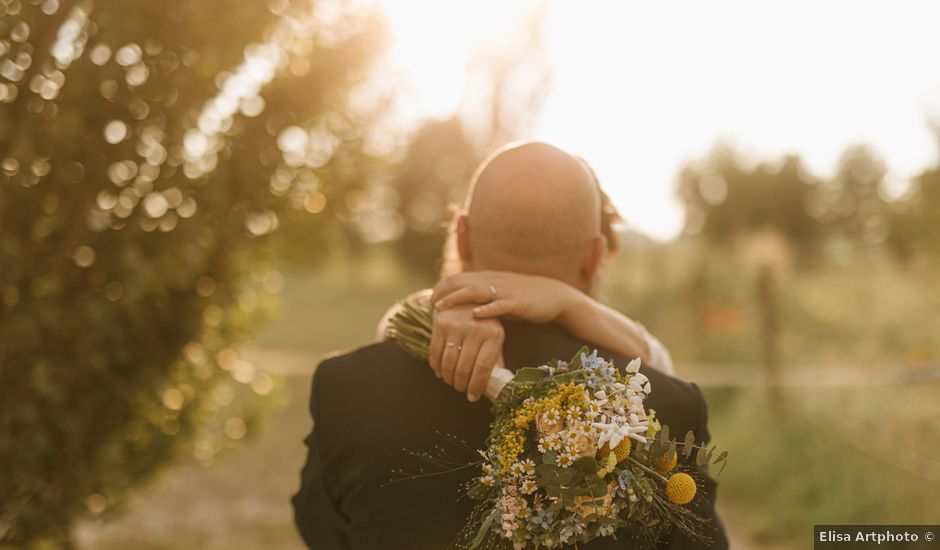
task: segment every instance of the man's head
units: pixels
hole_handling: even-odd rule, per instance
[[[509,145],[495,152],[480,165],[473,178],[464,211],[459,213],[454,225],[456,246],[463,270],[502,270],[555,277],[586,291],[590,290],[607,254],[607,241],[602,230],[602,207],[604,199],[592,171],[583,161],[553,146],[538,142],[526,142]]]

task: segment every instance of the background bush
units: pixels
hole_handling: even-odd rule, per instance
[[[219,409],[232,406],[232,391],[219,390],[232,378],[266,394],[271,385],[232,349],[283,283],[264,263],[277,226],[285,226],[281,244],[311,255],[349,239],[346,223],[356,202],[343,199],[365,187],[370,160],[363,150],[363,135],[376,111],[371,105],[350,107],[350,90],[359,84],[382,35],[372,14],[326,13],[307,2],[124,2],[3,0],[0,9],[0,327],[0,540],[18,547],[44,541],[67,545],[71,520],[88,509],[99,514],[116,508],[126,491],[167,463]],[[243,432],[245,425],[234,421],[216,431]],[[202,455],[216,451],[210,440]]]

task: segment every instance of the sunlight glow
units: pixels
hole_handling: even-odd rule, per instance
[[[731,142],[754,160],[773,159],[790,152],[800,154],[815,174],[830,175],[846,145],[868,143],[884,156],[894,182],[893,193],[903,191],[903,181],[937,161],[937,142],[927,123],[940,112],[940,71],[935,70],[935,52],[940,51],[940,35],[932,29],[940,14],[940,5],[929,2],[794,1],[771,5],[746,1],[642,3],[604,1],[566,2],[550,2],[546,23],[546,36],[553,73],[551,92],[536,125],[522,137],[549,141],[587,158],[631,226],[658,238],[671,238],[682,228],[682,213],[672,187],[681,163],[705,155],[718,141]],[[398,0],[383,4],[395,37],[391,54],[394,64],[403,70],[406,92],[403,113],[412,118],[450,115],[473,90],[466,87],[465,66],[475,48],[510,28],[511,23],[535,3],[531,1],[425,2]]]

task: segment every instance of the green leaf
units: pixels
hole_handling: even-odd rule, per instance
[[[709,461],[711,457],[711,451],[706,449],[699,449],[696,455],[696,464],[698,467],[702,467],[706,465]]]
[[[544,370],[537,368],[527,367],[517,370],[513,378],[513,382],[517,384],[537,384],[545,381],[549,374]]]
[[[536,474],[536,480],[540,486],[546,486],[552,484],[560,484],[561,480],[559,473],[561,468],[553,464],[542,464],[536,466],[535,470]]]
[[[587,346],[582,346],[574,355],[569,362],[569,369],[573,371],[578,369],[582,367],[581,356],[582,354],[587,355],[590,353]]]
[[[597,472],[600,467],[597,461],[594,457],[582,457],[574,462],[572,465],[573,468],[585,474],[593,474]]]
[[[728,451],[723,451],[715,460],[714,465],[722,464],[717,474],[720,476],[724,469],[727,464]]]
[[[692,452],[695,442],[695,436],[693,431],[689,430],[685,435],[683,444],[682,453],[684,457],[689,458]]]
[[[557,474],[561,482],[566,485],[571,485],[580,477],[584,475],[577,471],[570,468],[558,468]]]
[[[585,480],[588,487],[590,496],[598,497],[602,497],[607,494],[608,488],[606,482],[601,478],[595,475],[590,476],[586,476]]]
[[[498,509],[494,508],[483,521],[469,548],[472,550],[480,546],[484,540],[494,520],[498,513]]]

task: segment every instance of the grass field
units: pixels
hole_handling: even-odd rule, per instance
[[[940,300],[920,274],[901,275],[891,266],[875,266],[850,278],[848,267],[793,275],[780,286],[784,372],[788,385],[773,402],[762,384],[752,288],[746,275],[713,271],[705,287],[704,309],[687,308],[682,269],[674,269],[656,281],[630,264],[615,264],[606,296],[611,302],[633,312],[670,345],[682,375],[702,383],[709,401],[712,437],[732,458],[721,479],[719,506],[738,548],[786,548],[806,546],[814,523],[928,523],[940,516],[940,466],[939,383],[931,360],[937,357],[936,329],[940,326]],[[311,426],[305,407],[311,369],[322,353],[355,346],[373,338],[376,321],[395,299],[428,283],[405,272],[386,250],[369,257],[333,263],[329,269],[288,272],[280,314],[252,343],[254,363],[274,374],[277,388],[268,399],[254,435],[207,467],[186,458],[136,495],[127,513],[106,523],[86,522],[78,529],[81,548],[299,548],[288,501],[304,457],[301,441]]]

